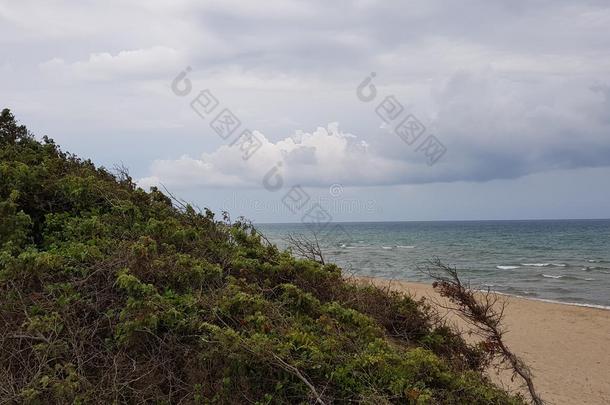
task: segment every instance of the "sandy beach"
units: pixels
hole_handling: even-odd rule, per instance
[[[543,399],[551,404],[610,404],[610,310],[592,308],[545,302],[505,296],[508,304],[505,314],[505,322],[508,332],[505,336],[506,341],[513,351],[522,357],[532,369],[536,386]],[[426,297],[437,302],[440,298],[430,285],[383,279],[362,278],[358,280],[406,292],[416,297]],[[510,381],[510,374],[497,375],[490,371],[491,379],[513,390],[519,389],[518,384]],[[467,326],[455,316],[449,316],[450,321],[463,331]]]

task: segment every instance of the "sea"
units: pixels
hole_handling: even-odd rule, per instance
[[[462,279],[470,283],[472,287],[526,298],[610,309],[610,220],[516,220],[512,221],[359,222],[330,224],[321,229],[304,223],[284,224],[256,224],[257,229],[282,249],[287,247],[286,237],[291,234],[312,235],[316,231],[327,262],[334,262],[350,274],[416,282],[432,282],[422,269],[432,260],[438,258],[444,263],[457,268]]]

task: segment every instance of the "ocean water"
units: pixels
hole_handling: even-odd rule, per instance
[[[610,220],[533,220],[529,221],[468,221],[341,223],[342,231],[322,232],[320,238],[328,261],[335,262],[349,272],[360,275],[420,282],[430,281],[418,268],[437,257],[445,263],[458,268],[463,280],[469,281],[473,287],[487,289],[511,295],[585,305],[610,307]],[[286,247],[285,237],[289,234],[311,234],[306,224],[261,224],[256,227],[281,248]]]

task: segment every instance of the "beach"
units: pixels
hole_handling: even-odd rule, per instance
[[[543,399],[549,404],[610,404],[610,310],[532,300],[502,295],[508,304],[505,312],[506,342],[513,351],[524,359],[533,371],[535,385]],[[409,294],[417,298],[424,297],[432,302],[442,302],[440,297],[429,284],[375,278],[359,277],[358,282],[370,282],[381,287],[386,287]],[[489,375],[495,382],[513,390],[518,390],[520,381],[517,377],[513,383],[508,372],[499,375],[489,370]],[[449,322],[465,332],[469,327],[455,315],[448,315]],[[438,308],[441,313],[448,311]]]

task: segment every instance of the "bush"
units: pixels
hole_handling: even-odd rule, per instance
[[[299,259],[266,243],[247,222],[217,221],[209,210],[199,213],[189,206],[173,206],[172,200],[153,188],[149,193],[138,188],[124,172],[118,176],[62,151],[49,139],[37,142],[23,126],[19,126],[7,109],[0,117],[0,403],[30,403],[287,403],[332,402],[509,404],[522,402],[491,384],[480,372],[484,360],[453,331],[441,326],[424,302],[368,286],[358,286],[345,281],[338,266]]]

